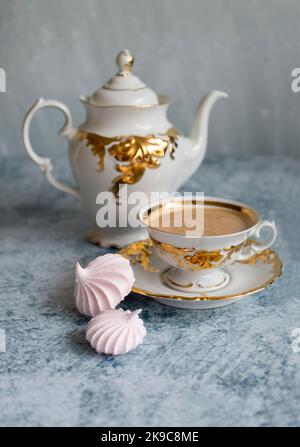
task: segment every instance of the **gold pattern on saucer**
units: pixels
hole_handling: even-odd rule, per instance
[[[273,261],[274,256],[274,252],[270,249],[267,249],[263,251],[253,255],[247,259],[239,262],[245,264],[249,264],[253,265],[257,263],[259,261],[264,263],[265,264],[271,264]]]
[[[173,268],[169,268],[167,269],[161,273],[162,282],[166,285],[168,286],[168,282],[178,287],[185,288],[189,288],[193,286],[194,284],[195,283],[181,284],[177,283],[172,279],[169,276],[168,278],[168,274],[172,269]],[[217,287],[227,282],[227,277],[226,277],[218,284],[216,284]],[[165,280],[167,276],[167,281],[165,281]],[[200,284],[198,285],[202,287]]]
[[[114,167],[119,174],[113,181],[112,190],[116,197],[121,184],[136,184],[143,176],[146,170],[160,167],[160,158],[164,157],[169,148],[170,158],[174,160],[174,153],[177,146],[177,140],[181,132],[174,128],[170,128],[166,134],[140,136],[130,135],[132,136],[107,137],[90,132],[79,130],[76,135],[78,140],[87,140],[87,145],[91,147],[93,155],[98,156],[98,160],[99,171],[103,171],[106,151],[118,162]]]
[[[135,286],[132,288],[132,292],[149,297],[163,299],[189,301],[208,301],[227,300],[249,295],[256,293],[265,289],[274,283],[282,274],[282,261],[276,252],[271,249],[267,249],[260,253],[258,253],[245,261],[239,261],[239,263],[254,265],[259,262],[265,263],[268,262],[272,270],[272,277],[259,286],[237,294],[233,294],[215,296],[204,294],[196,296],[188,296],[169,294],[157,293],[145,290]],[[159,271],[159,269],[149,268],[152,254],[151,250],[152,244],[150,240],[146,238],[146,240],[135,242],[123,248],[119,253],[128,259],[134,264],[139,263],[147,271],[154,273]],[[256,258],[254,263],[251,258]],[[163,270],[160,272],[163,274]]]
[[[189,288],[193,286],[193,283],[183,284],[176,283],[174,280],[170,279],[169,280],[173,285],[178,286],[184,288]],[[170,270],[169,268],[168,271]]]
[[[146,271],[153,272],[157,272],[157,269],[150,265],[150,256],[152,253],[151,249],[152,245],[149,239],[141,241],[135,242],[120,250],[119,254],[131,261],[133,265],[140,264],[142,268]]]
[[[222,264],[223,262],[227,261],[235,254],[239,253],[248,243],[247,241],[235,246],[232,246],[228,248],[211,251],[202,250],[198,250],[198,251],[193,248],[185,248],[175,247],[169,244],[163,243],[152,238],[151,237],[152,244],[162,251],[172,254],[175,258],[177,262],[178,267],[183,267],[185,261],[188,269],[189,267],[193,270],[199,270],[212,268]]]
[[[204,294],[200,296],[193,296],[189,297],[180,295],[166,294],[159,294],[149,291],[144,290],[140,288],[134,287],[132,288],[132,292],[142,295],[154,298],[187,301],[210,301],[227,300],[241,297],[250,295],[261,291],[265,289],[271,285],[281,276],[282,272],[282,262],[276,252],[273,252],[274,257],[273,260],[273,274],[271,278],[263,283],[261,286],[247,290],[247,291],[236,294],[232,294],[216,296],[210,296]]]

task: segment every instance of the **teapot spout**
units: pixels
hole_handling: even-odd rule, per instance
[[[194,147],[199,155],[201,154],[201,160],[197,160],[201,163],[204,157],[206,151],[208,134],[208,127],[210,112],[213,106],[218,99],[223,98],[227,98],[228,94],[221,91],[213,90],[201,100],[197,109],[192,128],[191,133],[191,139]]]

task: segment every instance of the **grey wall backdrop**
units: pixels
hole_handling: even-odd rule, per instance
[[[299,0],[93,0],[0,0],[0,66],[7,71],[7,93],[0,93],[0,153],[4,156],[16,155],[23,156],[20,134],[22,119],[26,111],[38,96],[62,100],[72,109],[75,123],[79,124],[85,114],[77,98],[81,94],[91,92],[115,73],[114,55],[121,49],[128,48],[134,53],[136,60],[135,69],[139,76],[157,91],[170,94],[174,101],[170,109],[170,120],[185,132],[189,132],[193,114],[199,98],[214,87],[230,93],[230,100],[218,103],[214,109],[211,122],[208,148],[210,157],[221,154],[250,156],[255,153],[284,154],[300,157],[300,95],[291,91],[291,70],[300,66],[300,4]],[[55,135],[62,122],[59,112],[45,111],[37,117],[32,131],[33,141],[42,154],[57,154],[65,150],[66,144]]]

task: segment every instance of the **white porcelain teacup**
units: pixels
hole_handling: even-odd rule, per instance
[[[246,260],[252,256],[270,247],[278,236],[274,221],[263,220],[255,210],[243,203],[231,200],[209,197],[201,200],[186,196],[179,198],[172,198],[165,201],[152,203],[140,211],[139,216],[142,223],[146,226],[156,254],[168,264],[170,268],[164,277],[168,285],[174,289],[191,293],[211,291],[224,287],[230,280],[230,276],[225,267],[236,261]],[[174,217],[182,209],[191,211],[195,219],[195,223],[201,221],[199,228],[190,229],[178,224]],[[252,238],[259,238],[262,228],[268,228],[271,233],[268,239],[262,243],[252,240]],[[162,216],[166,216],[167,211],[173,213],[171,221],[167,219],[167,225],[162,225]],[[161,219],[158,224],[157,217]]]

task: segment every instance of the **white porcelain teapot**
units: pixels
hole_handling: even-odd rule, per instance
[[[105,247],[112,246],[120,247],[135,240],[143,238],[144,229],[127,227],[107,228],[99,228],[96,224],[96,216],[99,209],[96,198],[102,191],[111,191],[117,198],[119,186],[128,185],[128,192],[141,191],[150,196],[152,191],[173,193],[195,172],[203,160],[206,150],[209,115],[212,107],[217,99],[228,96],[225,92],[213,91],[203,98],[198,107],[192,128],[190,137],[185,137],[168,121],[167,114],[170,98],[164,95],[158,95],[144,84],[139,78],[132,74],[133,57],[128,50],[123,50],[117,57],[118,73],[114,76],[102,87],[89,96],[79,97],[87,112],[86,121],[77,128],[73,127],[71,113],[65,105],[55,100],[39,99],[28,112],[25,118],[23,128],[23,141],[30,158],[37,164],[53,186],[78,198],[94,228],[88,236],[89,240]],[[53,166],[50,159],[40,157],[32,148],[29,135],[30,124],[36,112],[44,107],[54,107],[64,112],[66,123],[59,133],[69,140],[69,159],[78,187],[73,188],[57,180],[52,173]]]

